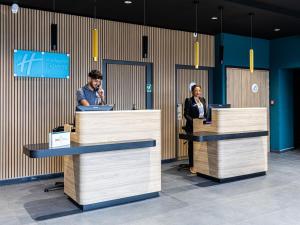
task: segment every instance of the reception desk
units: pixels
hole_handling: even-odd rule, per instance
[[[194,170],[200,175],[222,182],[251,177],[265,175],[268,168],[267,164],[268,160],[268,131],[267,108],[220,108],[218,109],[212,109],[212,120],[210,124],[205,124],[202,119],[194,119],[193,124],[194,129],[192,134],[182,133],[179,138],[193,141],[194,151]]]
[[[68,196],[83,210],[87,210],[115,205],[144,199],[158,196],[161,189],[161,151],[160,147],[161,139],[161,116],[159,110],[138,110],[134,111],[113,111],[91,112],[76,112],[75,118],[76,120],[76,132],[71,134],[71,145],[67,147],[51,149],[47,144],[41,144],[24,146],[24,153],[32,158],[48,157],[62,155],[64,156],[64,192]]]

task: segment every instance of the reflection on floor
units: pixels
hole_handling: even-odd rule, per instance
[[[299,211],[300,205],[300,151],[293,151],[282,154],[270,153],[269,172],[266,176],[230,183],[220,184],[195,176],[187,176],[187,172],[177,172],[176,163],[164,164],[162,168],[162,180],[163,190],[160,197],[140,202],[82,213],[69,201],[62,191],[57,191],[46,193],[42,192],[45,186],[51,184],[56,180],[41,181],[0,187],[0,224],[74,224],[117,224],[140,225],[152,224],[189,225],[254,224],[260,225],[273,224],[300,224],[300,215]]]

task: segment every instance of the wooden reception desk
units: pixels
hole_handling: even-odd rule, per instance
[[[158,196],[161,189],[161,118],[159,110],[138,110],[134,111],[113,111],[91,112],[76,112],[76,132],[71,134],[71,146],[60,148],[49,148],[48,144],[40,144],[24,146],[24,154],[32,158],[38,158],[56,156],[64,156],[64,192],[68,196],[83,210],[87,210],[104,207],[136,201]]]
[[[180,139],[193,140],[194,152],[194,169],[198,174],[221,182],[267,174],[266,173],[267,169],[268,133],[267,108],[222,108],[217,109],[212,109],[212,119],[211,124],[204,124],[202,119],[194,119],[194,129],[193,134],[180,134]]]

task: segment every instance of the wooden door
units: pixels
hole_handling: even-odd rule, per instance
[[[146,109],[146,66],[134,65],[111,64],[107,64],[107,91],[106,95],[107,100],[107,104],[115,104],[114,110],[131,110],[133,107],[133,103],[137,109]]]
[[[253,74],[250,73],[249,69],[233,68],[226,68],[227,80],[227,103],[232,105],[230,106],[234,108],[257,107],[266,107],[268,110],[268,126],[270,129],[269,114],[269,71],[265,70],[255,70]]]
[[[177,134],[181,133],[182,131],[183,133],[182,127],[186,125],[186,121],[183,115],[184,109],[184,104],[185,100],[187,97],[191,97],[191,93],[189,89],[189,85],[192,81],[202,86],[202,92],[203,96],[206,100],[208,103],[208,70],[181,69],[177,69],[177,78],[176,76],[177,84],[177,88],[176,86],[177,94]],[[186,141],[180,140],[177,135],[177,158],[180,159],[186,159],[188,154],[187,153],[187,149],[188,145],[187,145]]]

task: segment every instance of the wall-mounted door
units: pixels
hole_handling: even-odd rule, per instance
[[[115,110],[131,110],[134,104],[136,109],[146,109],[146,66],[140,65],[135,65],[113,64],[107,64],[107,73],[106,77],[107,87],[107,91],[106,96],[108,104],[115,104]]]
[[[250,73],[249,69],[233,68],[227,68],[226,72],[227,76],[227,103],[234,107],[269,107],[269,71],[265,70],[255,70],[253,74]]]
[[[179,133],[183,132],[182,127],[186,125],[186,121],[183,115],[184,111],[184,102],[187,97],[191,97],[191,93],[189,89],[189,85],[192,81],[202,86],[203,97],[208,101],[209,74],[208,70],[185,69],[176,69],[176,78],[177,88],[176,86],[177,94],[177,108],[176,110],[177,114],[177,159],[186,159],[188,154],[187,153],[187,149],[188,145],[187,145],[186,141],[180,140],[178,137]]]
[[[227,103],[232,105],[230,106],[235,108],[252,107],[268,107],[268,128],[269,126],[269,94],[269,71],[265,70],[255,70],[253,74],[250,73],[249,69],[233,68],[226,68],[227,80]]]

